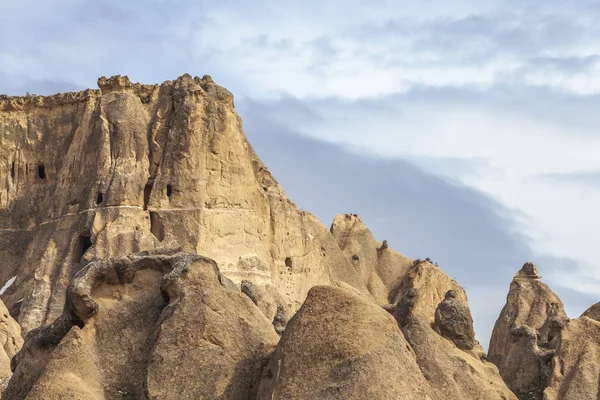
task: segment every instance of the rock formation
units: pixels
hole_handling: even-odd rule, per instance
[[[12,318],[3,303],[0,300],[0,382],[11,376],[11,359],[20,349],[22,347],[23,341],[21,334],[21,329],[17,322]]]
[[[254,399],[262,369],[278,340],[270,322],[243,293],[225,287],[215,261],[196,255],[179,253],[171,254],[139,254],[92,262],[78,273],[69,287],[64,312],[53,324],[30,331],[23,351],[17,354],[12,364],[14,372],[2,399],[126,398],[172,399],[197,398],[228,399]],[[189,373],[194,370],[202,371],[202,379],[190,379]]]
[[[516,275],[511,284],[506,303],[494,328],[490,344],[490,360],[496,363],[505,382],[521,400],[560,400],[597,399],[600,395],[600,323],[597,319],[598,304],[591,307],[578,319],[569,320],[557,295],[541,282],[537,269],[532,263],[526,263]]]
[[[531,263],[525,263],[521,269],[517,272],[511,283],[506,303],[494,327],[490,341],[488,355],[488,359],[496,365],[508,386],[514,390],[527,392],[539,387],[534,379],[531,383],[532,387],[516,389],[516,381],[520,380],[522,386],[522,378],[519,371],[514,369],[512,362],[507,358],[509,354],[515,353],[513,347],[520,347],[523,343],[514,340],[514,336],[511,332],[515,328],[526,326],[537,332],[542,328],[551,314],[556,318],[567,319],[562,301],[558,297],[547,285],[542,282],[535,265]],[[531,354],[530,359],[534,359],[535,355]]]
[[[184,75],[176,80],[157,85],[132,84],[127,77],[100,78],[98,82],[100,89],[46,97],[8,98],[0,101],[0,221],[0,255],[4,261],[0,283],[16,275],[16,282],[1,296],[25,332],[54,321],[62,312],[66,288],[74,274],[87,263],[95,260],[159,248],[178,248],[215,259],[224,275],[239,286],[243,279],[276,287],[290,310],[296,311],[312,286],[343,281],[367,294],[361,275],[340,250],[333,236],[313,215],[297,209],[258,158],[243,133],[240,120],[234,109],[233,96],[206,76],[202,79]]]
[[[442,336],[450,340],[459,348],[463,350],[469,350],[473,349],[476,343],[472,317],[468,306],[457,298],[457,293],[453,290],[449,290],[446,294],[445,298],[438,306],[435,312],[435,323]]]
[[[259,392],[259,400],[275,399],[430,399],[430,386],[421,374],[414,355],[391,316],[383,310],[353,291],[346,289],[321,286],[312,288],[303,306],[290,322],[263,376]]]
[[[516,276],[491,340],[489,364],[475,337],[465,290],[428,259],[413,261],[392,249],[386,240],[378,242],[356,214],[337,215],[329,230],[310,213],[297,209],[249,145],[234,107],[233,96],[208,78],[186,76],[158,85],[134,84],[126,77],[99,78],[99,89],[51,96],[0,97],[0,256],[3,260],[0,283],[12,282],[0,296],[6,307],[0,306],[0,381],[2,399],[318,399],[516,399],[506,384],[521,398],[539,398],[543,390],[548,399],[567,399],[598,392],[597,364],[584,354],[598,355],[598,307],[592,307],[581,317],[569,322],[559,299],[541,281],[534,265],[527,263]]]

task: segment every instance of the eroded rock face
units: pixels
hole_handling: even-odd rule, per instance
[[[379,304],[383,305],[393,302],[396,296],[400,283],[414,262],[389,247],[387,241],[380,243],[376,241],[371,232],[364,224],[358,216],[353,214],[340,214],[335,217],[330,229],[340,248],[353,267],[361,273],[361,278],[371,294]]]
[[[566,316],[561,300],[542,282],[536,267],[528,262],[515,276],[510,289],[506,304],[496,324],[490,345],[490,359],[497,363],[501,374],[508,386],[523,400],[560,400],[597,399],[600,395],[600,325],[597,319],[597,305],[590,307],[581,317],[571,320]],[[505,330],[510,328],[508,338]]]
[[[475,339],[475,334],[473,326],[473,322],[470,310],[467,305],[458,299],[457,293],[453,290],[449,290],[446,294],[445,298],[438,306],[435,312],[435,323],[442,336],[450,340],[459,348],[465,350],[472,350],[477,343]]]
[[[543,399],[548,400],[597,400],[600,396],[600,322],[587,317],[583,316],[567,322],[558,339],[556,346],[556,352],[550,378],[549,387],[545,389]]]
[[[17,322],[11,317],[7,309],[0,300],[0,381],[3,381],[11,375],[11,358],[19,351],[22,346],[23,342],[21,335],[21,329]]]
[[[416,363],[415,356],[405,340],[392,317],[374,303],[352,291],[340,288],[320,286],[312,288],[304,304],[290,322],[265,372],[260,386],[259,399],[324,399],[431,399],[429,384],[422,376]]]
[[[331,233],[312,215],[297,209],[256,155],[243,133],[240,119],[235,112],[232,95],[207,76],[200,78],[185,75],[157,86],[134,84],[126,77],[100,78],[99,89],[46,97],[0,98],[0,256],[4,262],[0,275],[0,283],[16,275],[16,282],[1,297],[26,332],[53,321],[60,316],[70,280],[87,262],[148,250],[177,247],[191,253],[202,254],[217,261],[222,273],[239,287],[242,280],[275,287],[291,311],[297,310],[311,286],[343,281],[367,294],[362,275],[343,254]]]
[[[396,308],[396,318],[409,346],[414,350],[419,368],[431,387],[432,398],[439,399],[516,399],[513,393],[507,388],[494,365],[482,359],[482,350],[472,351],[466,351],[456,346],[452,340],[448,340],[436,332],[436,327],[432,325],[427,314],[415,306],[423,294],[422,290],[410,289],[403,295]],[[480,346],[475,342],[472,347]]]
[[[535,266],[531,263],[526,263],[516,274],[511,284],[506,303],[493,329],[489,347],[488,359],[498,367],[501,375],[507,384],[513,391],[521,393],[533,393],[530,398],[539,398],[545,378],[541,376],[523,378],[524,373],[519,369],[520,362],[516,362],[515,357],[529,361],[523,362],[528,365],[526,374],[531,374],[535,371],[540,372],[540,368],[535,366],[538,358],[537,347],[548,347],[548,343],[557,335],[556,329],[568,319],[562,302],[558,297],[547,285],[542,282]],[[515,340],[513,329],[521,327],[535,333],[535,346],[531,345],[526,334],[522,340]],[[528,354],[521,353],[528,350]]]
[[[253,399],[262,368],[277,343],[278,337],[269,321],[243,293],[225,287],[215,262],[202,256],[180,253],[153,254],[140,253],[132,256],[106,259],[92,263],[78,273],[69,288],[63,314],[53,324],[31,331],[27,336],[23,350],[16,355],[13,362],[14,372],[2,399],[125,398],[174,399],[212,398],[217,399]],[[202,379],[190,379],[189,371],[202,369]]]

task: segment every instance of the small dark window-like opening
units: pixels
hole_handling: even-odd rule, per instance
[[[150,222],[151,226],[150,229],[152,234],[161,242],[163,241],[164,237],[164,228],[160,217],[158,213],[152,211],[148,214],[150,214]]]
[[[91,240],[91,236],[90,232],[86,230],[86,231],[82,232],[79,237],[76,243],[73,253],[73,261],[79,263],[83,257],[85,253],[93,244]]]
[[[11,173],[11,178],[14,179],[15,177],[15,162],[13,161],[11,165],[11,170],[10,175]]]
[[[292,269],[292,261],[290,257],[287,257],[285,260],[285,264],[288,269]]]
[[[38,165],[38,175],[40,179],[44,180],[46,178],[46,174],[44,165],[43,164],[39,164],[41,165]]]
[[[144,189],[144,204],[143,209],[146,210],[147,210],[150,198],[151,192],[153,187],[152,183],[147,183]]]
[[[103,193],[99,192],[97,195],[96,202],[97,205],[102,203],[103,201]]]
[[[167,196],[168,197],[170,198],[172,194],[172,188],[171,184],[168,184],[166,188],[166,192]]]

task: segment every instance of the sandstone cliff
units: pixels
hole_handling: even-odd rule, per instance
[[[597,340],[580,341],[580,334],[595,335],[598,307],[592,307],[579,319],[568,322],[559,299],[540,281],[533,266],[528,265],[516,276],[490,345],[490,358],[500,369],[488,362],[476,336],[465,290],[429,260],[410,260],[373,236],[356,214],[337,215],[328,231],[314,216],[295,207],[249,145],[234,107],[233,96],[210,79],[186,76],[158,85],[133,84],[127,77],[99,78],[99,90],[26,98],[0,96],[0,255],[4,261],[0,282],[13,282],[1,296],[6,305],[1,332],[5,357],[0,362],[0,379],[14,374],[0,386],[3,399],[395,399],[513,399],[532,389],[536,396],[547,387],[547,395],[559,399],[581,394],[581,387],[594,393],[595,362],[583,360],[581,354],[597,351]]]
[[[25,332],[51,322],[60,315],[67,285],[76,272],[93,260],[160,248],[178,248],[212,258],[218,263],[222,273],[238,285],[246,278],[260,285],[270,284],[276,287],[290,309],[297,310],[311,286],[343,281],[367,293],[362,274],[341,252],[334,238],[315,217],[296,208],[258,158],[243,133],[240,120],[235,112],[232,95],[206,76],[201,79],[186,75],[174,81],[156,85],[132,84],[127,77],[100,78],[99,89],[46,97],[0,99],[0,255],[6,264],[0,272],[0,282],[16,275],[16,280],[2,298]]]

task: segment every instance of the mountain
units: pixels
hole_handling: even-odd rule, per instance
[[[463,399],[515,399],[530,389],[538,393],[552,382],[558,399],[582,386],[591,391],[596,361],[580,355],[596,348],[589,342],[572,344],[582,329],[592,335],[598,321],[595,307],[577,324],[568,325],[561,303],[527,271],[519,275],[493,335],[489,361],[475,337],[466,291],[429,260],[411,260],[375,238],[356,214],[338,214],[329,229],[308,212],[297,209],[248,143],[231,94],[207,77],[184,76],[160,85],[140,85],[122,76],[98,79],[99,89],[51,96],[0,97],[0,255],[4,261],[0,281],[9,283],[0,297],[5,306],[1,328],[4,353],[0,361],[2,399]],[[546,342],[557,343],[553,355],[535,346],[531,335],[536,329]],[[522,384],[516,370],[536,364],[527,375],[532,380]],[[517,324],[523,343],[513,339]],[[551,364],[563,353],[564,365]],[[570,371],[566,380],[562,368]]]

